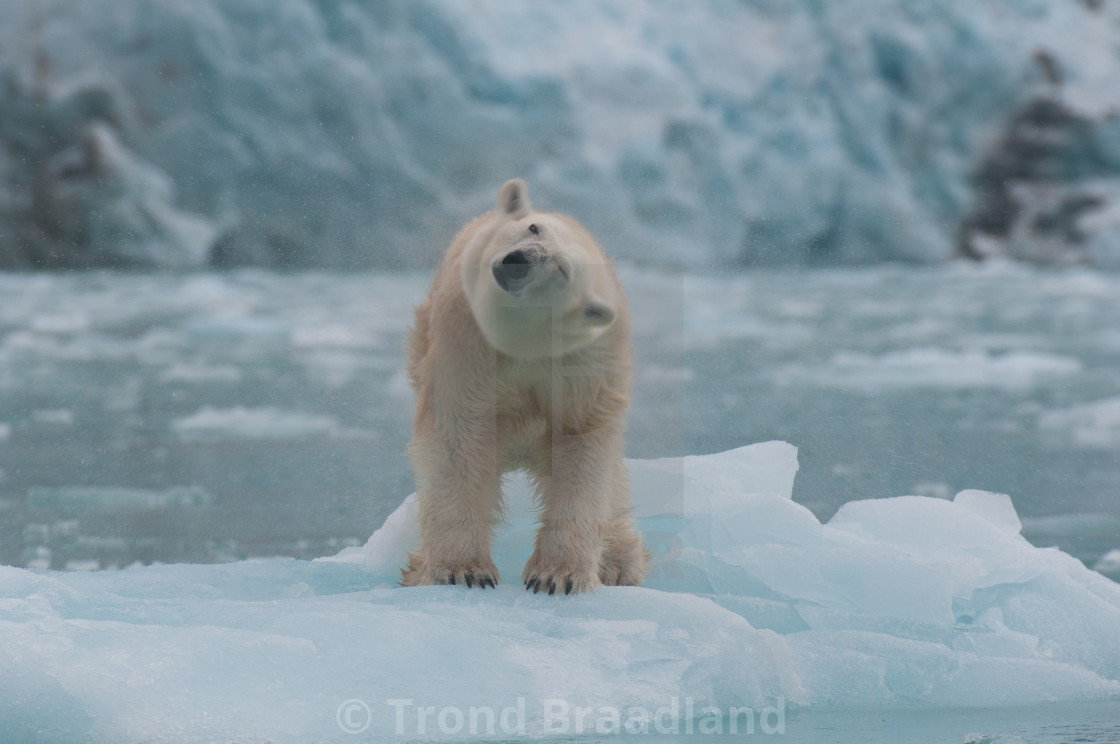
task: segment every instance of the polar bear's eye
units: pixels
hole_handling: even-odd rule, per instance
[[[538,235],[540,231],[538,226],[535,224],[530,224],[528,228],[529,232],[534,235]]]

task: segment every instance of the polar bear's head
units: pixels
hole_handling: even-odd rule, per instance
[[[502,186],[495,210],[482,218],[463,249],[461,269],[462,285],[479,326],[488,342],[503,353],[520,358],[535,358],[565,354],[593,343],[615,323],[623,300],[612,268],[595,239],[578,222],[562,215],[533,210],[525,182],[515,178]]]

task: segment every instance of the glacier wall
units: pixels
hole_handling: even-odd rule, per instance
[[[1120,265],[1120,122],[1114,113],[1120,100],[1120,9],[1092,0],[959,0],[919,5],[902,0],[657,2],[392,0],[370,4],[339,0],[38,0],[0,3],[0,266],[228,266],[359,268],[417,266],[433,261],[461,223],[489,207],[500,182],[515,175],[528,179],[542,207],[574,213],[599,235],[610,253],[640,262],[702,267],[750,264],[830,264],[1006,255],[1049,261]]]

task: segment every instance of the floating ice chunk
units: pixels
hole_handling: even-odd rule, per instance
[[[995,526],[1000,527],[1011,533],[1017,534],[1022,530],[1022,525],[1012,503],[1010,496],[1004,494],[994,493],[977,490],[965,490],[958,493],[953,501],[957,504],[982,517]]]
[[[904,496],[894,498],[858,501],[845,503],[828,523],[830,528],[849,532],[873,539],[880,544],[898,546],[913,554],[928,557],[949,552],[958,547],[982,548],[985,553],[998,552],[1008,546],[1030,546],[1016,534],[1008,534],[1001,524],[965,505],[969,500],[960,503],[920,496]]]
[[[89,509],[139,510],[199,506],[212,504],[215,498],[202,488],[194,486],[155,490],[117,487],[75,486],[56,488],[37,487],[29,489],[27,499],[32,508],[82,512]]]
[[[74,415],[72,411],[67,409],[40,409],[32,412],[32,420],[39,424],[54,426],[71,426],[74,422]]]
[[[1017,389],[1029,388],[1049,378],[1075,374],[1083,368],[1077,358],[1048,353],[1021,351],[1002,353],[975,350],[955,351],[938,348],[915,348],[889,352],[879,356],[853,352],[838,353],[824,367],[811,369],[800,365],[788,366],[774,373],[783,377],[792,376],[823,386],[847,388],[864,391],[877,391],[884,388],[899,387],[971,388],[986,387]]]
[[[159,379],[163,382],[192,383],[201,384],[227,382],[231,383],[240,381],[244,375],[238,367],[230,365],[214,365],[194,363],[175,363],[160,372]]]
[[[174,420],[171,428],[184,441],[264,440],[305,438],[305,437],[338,435],[343,429],[334,417],[289,411],[270,407],[258,408],[237,407],[222,409],[206,406],[190,416]]]
[[[683,459],[683,471],[689,482],[686,492],[686,514],[714,513],[733,504],[745,494],[770,495],[790,499],[795,475],[798,469],[797,449],[786,442],[774,441],[740,448],[708,456],[688,456]],[[654,461],[660,465],[656,469],[663,472],[671,471],[673,458]],[[638,461],[633,469],[650,467]],[[644,496],[640,503],[647,503]]]
[[[1047,412],[1040,417],[1039,426],[1044,430],[1059,436],[1061,443],[1085,447],[1105,449],[1114,449],[1120,447],[1120,397],[1114,397],[1072,407],[1067,409]]]
[[[375,348],[379,346],[379,339],[364,329],[359,330],[347,325],[324,325],[317,324],[297,326],[292,333],[292,344],[297,347],[310,348],[317,348],[321,347],[330,348],[365,349]]]
[[[669,591],[703,593],[754,623],[785,633],[812,631],[823,635],[805,637],[806,648],[848,643],[839,631],[872,634],[876,651],[867,661],[872,669],[883,662],[881,654],[898,653],[920,666],[928,643],[946,663],[963,664],[964,654],[1025,660],[1022,669],[993,665],[990,679],[982,663],[969,672],[970,688],[1022,673],[1035,680],[1046,670],[1072,688],[1083,683],[1097,695],[1120,687],[1120,641],[1108,640],[1104,624],[1120,621],[1120,586],[1096,582],[1089,571],[1063,553],[1036,549],[1019,534],[1019,520],[1008,496],[977,491],[963,491],[953,502],[920,496],[846,503],[826,526],[788,496],[796,466],[796,451],[778,442],[707,457],[630,462],[638,523],[657,559],[645,586]],[[363,548],[346,551],[331,559],[361,563],[380,581],[392,581],[418,539],[415,499],[409,498]],[[515,477],[505,490],[511,505],[511,523],[496,539],[494,557],[506,581],[516,581],[531,550],[534,530],[527,483]],[[911,696],[882,679],[868,697],[843,698],[849,702],[902,700]],[[1062,623],[1047,625],[1047,612],[1058,612],[1097,629],[1075,641]],[[1025,686],[1001,701],[1050,699],[1041,688],[1034,697]],[[1058,586],[1068,596],[1044,610]],[[940,699],[962,701],[946,688]],[[831,648],[837,659],[845,656],[843,648]]]
[[[198,318],[186,323],[184,327],[190,335],[201,341],[253,341],[259,339],[272,342],[289,339],[292,330],[283,323],[271,318],[231,314]]]
[[[526,594],[517,580],[535,528],[527,481],[515,477],[507,486],[511,522],[495,540],[494,554],[504,579],[496,591],[449,587],[400,588],[398,570],[418,537],[416,499],[410,496],[365,545],[313,562],[279,558],[209,566],[183,565],[69,574],[0,567],[0,637],[14,642],[0,644],[0,719],[17,732],[31,731],[47,710],[61,740],[149,741],[174,731],[181,741],[272,739],[297,742],[339,739],[352,720],[372,739],[467,738],[469,729],[419,731],[423,710],[511,709],[523,725],[515,734],[533,737],[552,733],[546,700],[584,709],[587,731],[603,720],[603,707],[680,708],[698,717],[707,706],[875,706],[905,703],[948,707],[1015,705],[1120,698],[1120,587],[1060,551],[1035,548],[1019,534],[1011,501],[998,494],[963,492],[953,501],[914,496],[848,503],[825,525],[789,498],[797,452],[787,444],[770,443],[711,456],[632,463],[638,522],[649,545],[664,547],[645,587],[617,587],[568,598]]]
[[[875,706],[922,703],[942,707],[966,707],[1026,704],[1117,695],[1120,685],[1081,667],[1038,659],[1008,659],[952,650],[941,643],[909,639],[892,634],[851,631],[819,631],[787,636],[808,697],[819,705],[844,706]]]
[[[31,330],[40,333],[64,335],[80,333],[89,329],[91,325],[89,314],[85,312],[71,312],[69,313],[59,313],[47,314],[34,317],[29,325]]]
[[[225,566],[168,566],[92,575],[40,575],[0,568],[0,628],[20,643],[0,647],[6,679],[40,680],[38,696],[55,703],[59,724],[83,731],[75,740],[148,741],[178,731],[177,741],[238,740],[247,735],[280,741],[307,742],[341,738],[336,713],[343,701],[361,699],[372,712],[368,736],[394,738],[397,701],[411,700],[403,735],[417,737],[416,705],[467,710],[472,706],[516,707],[522,699],[524,736],[547,734],[544,701],[554,698],[573,706],[640,706],[652,711],[677,699],[695,706],[762,706],[784,696],[805,702],[784,642],[775,632],[754,630],[746,621],[704,598],[621,587],[570,599],[528,595],[517,586],[479,593],[440,587],[368,589],[358,568],[278,559]],[[22,698],[0,698],[0,719],[7,721],[25,711]]]
[[[359,564],[375,578],[384,581],[394,581],[400,578],[399,572],[407,563],[409,551],[418,546],[420,538],[419,517],[419,505],[416,494],[412,494],[391,514],[362,547],[347,548],[334,556],[319,558],[315,562],[331,563],[335,562]]]
[[[1120,580],[1120,549],[1113,549],[1108,552],[1098,560],[1094,566],[1094,570],[1116,580]]]

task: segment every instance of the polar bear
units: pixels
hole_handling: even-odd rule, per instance
[[[640,585],[649,567],[649,554],[631,521],[628,479],[623,460],[625,421],[629,402],[632,359],[628,308],[621,285],[595,239],[577,221],[562,215],[533,210],[524,181],[515,178],[501,187],[495,210],[474,219],[455,237],[435,277],[429,296],[417,309],[409,347],[408,376],[418,399],[411,448],[419,502],[421,542],[403,572],[403,585],[456,584],[493,588],[500,578],[490,555],[492,527],[501,517],[501,477],[510,470],[525,469],[534,480],[542,517],[533,552],[521,576],[527,590],[572,593],[592,591],[601,585]]]

